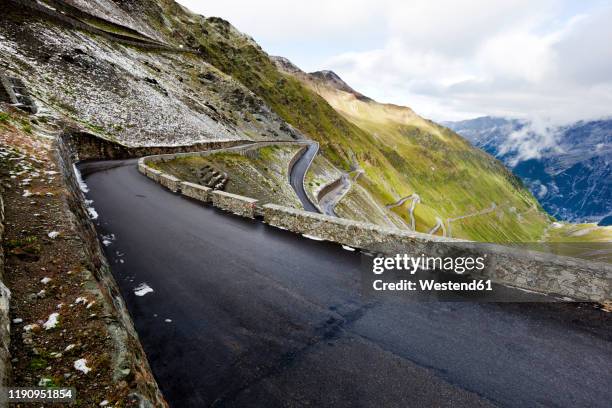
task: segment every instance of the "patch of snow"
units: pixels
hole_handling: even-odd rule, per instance
[[[43,327],[47,330],[49,330],[56,327],[59,321],[58,322],[59,313],[55,312],[49,316],[47,321],[43,324]]]
[[[108,246],[115,240],[115,236],[114,234],[110,234],[108,235],[103,235],[102,237],[102,241],[103,245]]]
[[[81,303],[85,304],[87,303],[87,299],[84,297],[78,297],[77,299],[76,297],[75,304],[79,304]]]
[[[88,367],[86,359],[82,358],[83,359],[76,360],[74,363],[74,368],[79,371],[84,372],[82,373],[86,374],[91,371],[91,368]]]
[[[106,406],[110,403],[109,402],[108,400],[102,400],[104,401],[100,402],[99,406]]]
[[[38,384],[39,387],[47,387],[51,382],[52,384],[52,379],[50,378],[41,378]]]
[[[71,350],[77,346],[74,344],[70,344],[65,348],[64,352],[67,352]]]
[[[94,207],[90,206],[87,206],[86,208],[90,219],[95,220],[97,219],[99,215],[98,214]]]
[[[45,284],[49,283],[52,279],[48,277],[44,277],[40,282],[44,284]]]
[[[148,293],[154,292],[154,290],[147,284],[143,282],[134,289],[134,291],[135,295],[141,297],[147,294]]]
[[[58,237],[60,233],[57,231],[52,231],[48,233],[48,237],[52,239],[54,239]]]
[[[342,248],[348,251],[355,251],[355,248],[349,247],[351,246],[343,245],[342,244]]]
[[[33,195],[28,189],[25,189],[22,195],[24,197],[29,197]]]
[[[563,224],[558,222],[553,222],[551,225],[551,227],[557,229],[563,227]]]
[[[97,302],[94,301],[90,302],[88,305],[87,303],[86,309],[89,309]]]
[[[73,170],[75,174],[80,190],[84,193],[90,192],[89,191],[89,189],[85,182],[83,181],[82,176],[76,165],[73,164]]]
[[[19,318],[15,318],[14,320],[13,318],[13,323],[15,324],[19,324],[23,322],[23,319]]]
[[[167,323],[171,323],[172,321],[172,319],[167,319],[169,318],[165,319],[166,324]]]
[[[324,241],[324,239],[322,238],[311,235],[306,234],[302,234],[303,237],[309,239],[317,241]]]

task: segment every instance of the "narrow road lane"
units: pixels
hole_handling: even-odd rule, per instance
[[[320,212],[316,206],[312,203],[304,188],[304,177],[311,163],[318,151],[319,147],[316,142],[313,142],[308,145],[307,149],[295,163],[293,167],[291,168],[289,177],[290,179],[290,183],[297,195],[306,211],[319,213]]]
[[[319,200],[319,204],[324,214],[331,216],[338,216],[335,212],[335,208],[338,203],[342,197],[346,194],[351,187],[350,175],[348,173],[344,173],[341,177],[341,181],[335,188],[328,192]]]
[[[218,406],[253,407],[309,406],[324,407],[476,407],[483,406],[528,407],[608,407],[612,397],[612,320],[609,315],[588,306],[548,304],[409,303],[395,298],[363,297],[360,286],[360,255],[334,244],[309,240],[264,224],[239,218],[171,193],[138,173],[133,162],[87,163],[80,166],[90,190],[88,196],[99,214],[98,229],[101,235],[114,234],[115,239],[105,250],[158,382],[171,406],[179,408]],[[134,290],[143,283],[154,290],[139,297]]]

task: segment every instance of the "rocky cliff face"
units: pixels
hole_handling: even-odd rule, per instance
[[[484,117],[472,120],[445,123],[479,147],[502,160],[515,174],[521,178],[550,214],[562,220],[573,222],[597,222],[612,213],[612,163],[612,120],[603,120],[577,123],[567,126],[545,129],[536,129],[531,122],[509,119]]]
[[[61,1],[47,1],[47,7],[30,8],[24,5],[31,2],[2,1],[3,14],[0,34],[0,69],[23,80],[44,109],[57,111],[79,123],[88,132],[129,145],[178,145],[213,140],[248,139],[292,139],[298,137],[260,98],[237,81],[206,62],[198,52],[188,51],[180,41],[174,43],[161,32],[138,18],[139,14],[123,10],[117,2],[70,2],[84,10],[77,12]],[[107,20],[100,19],[87,13],[98,13]]]

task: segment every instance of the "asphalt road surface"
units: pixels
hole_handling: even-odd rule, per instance
[[[216,406],[255,407],[474,407],[486,406],[525,407],[610,407],[612,396],[612,317],[588,305],[557,304],[411,303],[395,298],[363,296],[360,286],[360,255],[331,243],[314,241],[250,220],[242,219],[171,193],[137,172],[135,161],[81,164],[90,191],[87,195],[99,214],[98,229],[101,235],[114,234],[114,239],[105,249],[115,277],[125,299],[159,385],[171,406],[180,408]],[[146,283],[153,291],[137,297],[135,289]]]
[[[295,163],[291,170],[291,172],[289,176],[291,185],[301,202],[305,210],[307,211],[319,213],[318,209],[311,201],[304,189],[304,185],[303,185],[305,174],[309,167],[311,162],[318,151],[318,145],[315,143],[310,143],[307,150],[302,155]]]

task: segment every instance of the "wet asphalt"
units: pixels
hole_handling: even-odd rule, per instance
[[[524,407],[610,407],[612,392],[612,317],[586,304],[529,303],[517,304],[427,302],[416,303],[397,298],[366,296],[360,288],[361,256],[332,243],[315,241],[250,220],[246,220],[171,193],[137,172],[135,161],[85,163],[80,166],[90,190],[87,196],[99,214],[96,227],[101,235],[115,234],[105,251],[162,392],[173,408],[218,406],[249,407],[471,407],[487,406]],[[144,282],[154,291],[137,297],[134,289]]]

